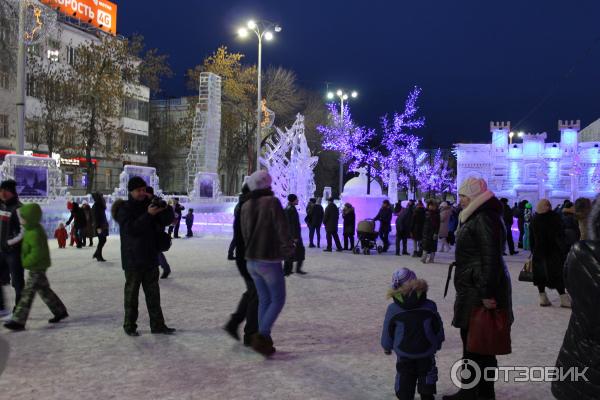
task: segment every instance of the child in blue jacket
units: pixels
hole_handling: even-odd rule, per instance
[[[422,400],[433,400],[436,392],[436,383],[438,377],[435,356],[445,338],[442,321],[435,303],[426,297],[428,286],[425,280],[417,278],[414,272],[406,268],[402,268],[393,273],[392,284],[387,296],[394,301],[388,306],[384,321],[381,339],[381,344],[386,354],[391,354],[392,349],[397,355],[395,390],[397,398],[403,400],[410,400],[414,399],[416,388]]]

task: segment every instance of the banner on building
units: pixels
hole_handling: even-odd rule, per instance
[[[39,0],[45,4],[56,9],[61,13],[98,28],[113,35],[116,35],[117,9],[117,4],[104,0]]]

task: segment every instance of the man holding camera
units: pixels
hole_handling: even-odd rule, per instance
[[[113,215],[120,227],[122,265],[126,278],[124,294],[125,317],[123,326],[125,333],[131,336],[138,336],[137,327],[139,288],[143,287],[150,320],[151,332],[155,334],[172,334],[176,330],[166,326],[160,305],[159,272],[157,262],[163,239],[164,230],[173,220],[173,210],[164,202],[148,193],[146,189],[146,182],[141,178],[136,176],[129,179],[128,186],[129,195],[127,200],[113,206]]]

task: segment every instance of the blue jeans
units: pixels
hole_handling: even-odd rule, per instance
[[[258,294],[259,301],[258,316],[259,333],[264,336],[270,336],[272,327],[277,318],[284,307],[286,294],[285,291],[285,280],[281,262],[265,262],[253,260],[247,260],[247,268],[255,284]]]

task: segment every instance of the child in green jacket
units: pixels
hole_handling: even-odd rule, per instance
[[[41,224],[42,210],[38,204],[32,203],[23,205],[18,211],[19,218],[24,230],[21,247],[21,260],[24,269],[29,270],[29,277],[23,290],[21,298],[10,321],[3,325],[10,330],[19,331],[24,329],[35,295],[37,292],[55,316],[48,323],[56,323],[69,316],[66,309],[62,302],[52,290],[46,276],[46,270],[50,267],[51,263],[47,237]]]

